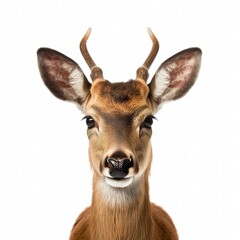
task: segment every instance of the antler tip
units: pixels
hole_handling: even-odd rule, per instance
[[[150,36],[152,33],[153,33],[150,27],[148,27],[147,30]]]
[[[88,39],[92,29],[91,28],[90,26],[84,36],[84,38]]]
[[[156,37],[152,31],[150,27],[148,27],[147,30],[149,35],[152,40],[156,40]]]

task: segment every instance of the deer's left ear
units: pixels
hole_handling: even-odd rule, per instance
[[[201,50],[198,48],[191,48],[182,51],[173,56],[165,61],[158,69],[155,74],[152,80],[149,84],[151,101],[153,102],[156,107],[156,109],[164,102],[178,99],[185,95],[192,86],[197,78],[201,63]]]

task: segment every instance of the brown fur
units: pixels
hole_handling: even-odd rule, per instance
[[[151,127],[152,116],[157,112],[163,102],[181,97],[188,91],[195,81],[200,67],[201,50],[196,48],[188,49],[177,54],[165,61],[157,71],[152,81],[146,85],[147,73],[146,67],[138,69],[137,80],[118,83],[111,83],[103,79],[101,68],[94,67],[92,71],[93,84],[89,83],[81,69],[73,60],[54,50],[43,48],[38,51],[38,60],[40,72],[44,82],[49,89],[56,97],[77,103],[81,110],[86,116],[87,120],[91,119],[92,125],[88,125],[89,151],[89,157],[93,172],[93,184],[92,205],[80,214],[71,232],[70,240],[178,240],[177,232],[169,215],[161,208],[150,202],[148,178],[152,159],[152,152],[150,140],[152,132]],[[125,178],[112,178],[107,160],[114,158],[124,162],[123,155],[132,163]],[[89,54],[84,53],[88,63],[92,68],[94,65]],[[89,37],[89,30],[84,37],[84,42]],[[86,45],[81,44],[86,53]],[[150,36],[157,41],[150,31]]]
[[[135,132],[132,128],[134,116],[138,116],[144,109],[148,109],[141,121],[148,115],[152,113],[150,101],[148,97],[149,90],[147,86],[140,82],[136,81],[131,81],[124,83],[111,83],[106,81],[99,82],[92,86],[91,93],[91,98],[85,106],[86,109],[91,109],[91,115],[100,122],[103,118],[102,129],[104,133],[106,123],[106,138],[104,137],[98,142],[91,142],[89,150],[90,154],[90,160],[94,169],[93,186],[92,205],[83,212],[78,218],[71,232],[70,240],[145,240],[149,239],[154,240],[177,240],[178,238],[175,227],[170,217],[162,208],[150,203],[149,198],[148,174],[150,169],[152,155],[150,150],[152,145],[148,144],[151,134],[150,129],[144,133],[140,140],[136,139]],[[129,202],[119,203],[117,201],[116,196],[112,196],[112,200],[111,204],[107,203],[102,195],[99,183],[101,179],[98,168],[99,164],[101,165],[100,169],[103,169],[101,162],[99,162],[95,159],[102,158],[103,153],[103,144],[108,150],[113,142],[118,142],[120,146],[127,143],[128,149],[135,149],[138,161],[134,167],[136,174],[140,168],[146,168],[145,172],[137,184],[135,191],[138,189],[138,194],[131,196]],[[118,189],[124,193],[126,189]],[[90,134],[90,142],[92,136]]]
[[[92,206],[88,208],[82,213],[81,213],[72,229],[70,240],[96,240],[94,239],[104,240],[175,240],[179,239],[174,225],[168,214],[162,209],[149,201],[148,184],[146,181],[139,197],[133,200],[133,202],[122,205],[117,205],[113,207],[106,204],[96,196],[98,191],[94,188],[93,193],[93,199]]]
[[[93,85],[91,92],[91,99],[85,109],[91,109],[91,115],[100,122],[105,121],[101,125],[106,137],[98,142],[91,142],[89,150],[90,154],[90,159],[94,169],[93,186],[92,205],[83,212],[77,220],[72,230],[70,240],[136,240],[176,240],[178,239],[175,227],[171,219],[163,209],[149,202],[149,192],[148,177],[152,158],[150,141],[151,133],[150,129],[144,132],[143,136],[139,140],[133,127],[134,117],[139,117],[139,114],[143,114],[143,118],[140,122],[148,115],[152,113],[149,103],[148,95],[149,91],[147,85],[137,81],[131,81],[124,83],[112,83],[105,81]],[[138,193],[129,195],[129,201],[119,203],[117,197],[113,194],[110,204],[105,200],[99,183],[101,179],[98,168],[97,156],[102,157],[103,153],[102,145],[106,148],[111,148],[111,142],[118,142],[119,146],[124,144],[136,154],[137,161],[134,165],[135,174],[137,174],[140,168],[145,170],[144,174],[131,191]],[[116,191],[120,192],[124,195],[129,189],[117,189]],[[144,115],[142,112],[147,111]],[[92,137],[90,136],[90,142]]]
[[[133,211],[128,211],[128,215],[116,210],[115,214],[110,211],[108,215],[102,217],[107,220],[101,224],[102,230],[99,235],[95,229],[90,228],[91,221],[91,216],[93,215],[92,210],[90,207],[83,211],[76,221],[75,225],[73,227],[70,240],[82,240],[103,239],[110,240],[114,239],[119,240],[149,240],[147,239],[156,240],[177,240],[178,238],[175,228],[171,219],[167,213],[160,207],[152,203],[148,208],[146,207],[142,218],[138,218],[137,214],[132,215]],[[117,228],[115,220],[117,216],[118,220],[121,216],[125,219]],[[127,216],[131,216],[132,222],[129,222],[130,218],[126,218]],[[107,236],[105,237],[104,231],[107,231]]]

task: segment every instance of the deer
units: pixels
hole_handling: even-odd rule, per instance
[[[39,72],[43,81],[52,94],[59,99],[75,103],[83,114],[87,127],[87,134],[89,141],[88,155],[93,174],[92,185],[92,197],[91,206],[85,209],[78,217],[70,233],[70,240],[178,240],[178,234],[175,226],[171,218],[166,211],[162,208],[150,202],[149,189],[149,176],[152,160],[152,148],[151,144],[152,126],[156,114],[164,103],[181,98],[186,94],[196,81],[200,69],[202,52],[200,48],[195,47],[186,49],[165,60],[156,71],[150,82],[148,84],[149,70],[159,50],[159,42],[149,27],[148,32],[152,42],[152,48],[143,65],[136,70],[136,79],[122,82],[111,82],[103,78],[103,71],[96,65],[89,52],[86,44],[92,29],[89,28],[80,42],[80,51],[91,72],[91,83],[86,77],[79,65],[72,59],[55,50],[48,48],[39,48],[37,52]]]

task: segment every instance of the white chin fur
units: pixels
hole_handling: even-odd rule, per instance
[[[107,184],[113,187],[119,188],[123,188],[128,186],[132,183],[133,179],[133,177],[125,178],[124,178],[120,180],[114,180],[113,178],[105,177],[105,180]]]

